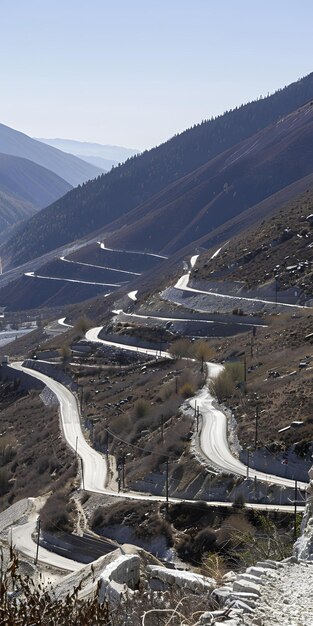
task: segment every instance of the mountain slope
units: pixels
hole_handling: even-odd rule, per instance
[[[68,182],[71,186],[76,186],[103,173],[101,169],[89,164],[74,156],[63,152],[33,139],[26,135],[0,123],[0,152],[3,153],[28,159],[50,170]]]
[[[210,170],[213,181],[213,159],[219,155],[226,151],[292,111],[313,97],[313,73],[309,76],[264,99],[248,104],[188,130],[157,148],[129,160],[124,164],[100,178],[72,191],[60,200],[33,217],[27,225],[1,254],[14,266],[34,257],[39,252],[44,253],[67,242],[80,238],[107,225],[111,222],[146,202],[159,192],[207,163],[211,163]],[[216,192],[214,200],[210,200],[215,206],[215,213],[221,210],[221,200],[224,193],[224,184],[230,185],[225,174],[224,181],[221,168],[218,182],[219,188],[213,189],[213,182],[211,192]],[[219,222],[207,224],[205,215],[202,221],[198,218],[198,230],[195,234],[194,239],[202,235],[200,227],[211,228]],[[241,154],[237,164],[224,161],[224,165],[240,175],[240,161],[245,155]],[[262,190],[261,170],[256,170],[255,174],[258,191]],[[187,182],[183,180],[184,192],[192,190],[192,177]],[[170,228],[179,230],[180,226],[176,215]],[[196,173],[199,198],[202,172]],[[280,188],[275,183],[269,186],[267,195]],[[258,202],[261,198],[250,194],[249,203]],[[284,173],[279,185],[290,184]],[[226,212],[225,219],[229,219],[233,214],[230,207]],[[203,197],[201,207],[205,207]],[[263,163],[263,172],[267,164]],[[25,240],[26,227],[28,236]]]
[[[93,165],[102,169],[105,174],[108,171],[113,167],[111,166],[115,166],[118,164],[117,161],[112,160],[97,156],[91,155],[86,155],[78,157],[80,158],[88,163],[92,164]],[[80,155],[76,155],[74,156],[78,156]]]
[[[191,273],[191,280],[203,281],[227,281],[240,282],[247,288],[254,289],[272,285],[272,289],[280,302],[281,294],[296,287],[299,299],[301,294],[304,299],[311,299],[313,295],[313,218],[311,218],[313,205],[313,179],[306,191],[290,201],[285,203],[269,218],[263,220],[256,226],[246,228],[243,232],[230,240],[223,246],[222,252],[212,259],[212,255],[205,252],[200,255],[194,268]]]
[[[25,219],[58,198],[64,195],[71,189],[71,185],[61,178],[52,172],[26,159],[4,154],[0,154],[0,230],[3,231],[10,226],[14,225],[19,220]]]
[[[11,192],[30,202],[37,208],[42,208],[53,201],[53,198],[61,197],[71,189],[71,185],[51,171],[26,159],[5,154],[0,154],[0,185],[1,189]]]
[[[31,203],[21,199],[13,193],[7,193],[0,189],[0,242],[5,241],[7,237],[7,230],[19,221],[24,220],[35,214],[36,210],[34,206]]]
[[[313,173],[313,154],[311,148],[313,140],[313,107],[309,104],[280,120],[275,124],[259,132],[167,188],[155,196],[148,202],[135,209],[110,225],[110,230],[116,230],[115,234],[106,238],[108,245],[137,249],[143,241],[148,248],[161,250],[166,254],[175,252],[210,232],[247,209],[257,204],[293,183],[302,179]]]

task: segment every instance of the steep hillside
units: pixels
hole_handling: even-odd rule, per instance
[[[101,174],[102,170],[70,154],[67,154],[33,139],[25,134],[4,125],[0,123],[0,152],[15,156],[22,157],[50,170],[68,182],[71,186],[76,186]]]
[[[111,225],[110,230],[116,230],[116,234],[108,239],[110,244],[133,248],[137,248],[142,240],[151,248],[162,250],[168,254],[180,249],[210,232],[242,212],[313,172],[313,155],[311,151],[313,136],[313,106],[308,104],[232,148],[155,196],[147,203],[142,205]]]
[[[279,302],[282,292],[295,288],[307,298],[312,298],[313,294],[313,187],[312,183],[304,193],[293,200],[285,204],[269,219],[264,220],[255,227],[245,230],[244,233],[233,238],[224,246],[219,254],[213,259],[206,253],[201,254],[191,274],[191,280],[196,281],[240,281],[245,288],[252,289],[259,289],[263,286],[275,285]]]
[[[256,133],[286,115],[313,98],[313,74],[312,74],[267,98],[253,102],[190,129],[157,148],[129,160],[124,164],[105,175],[74,190],[63,199],[55,203],[33,218],[27,226],[27,233],[33,233],[25,239],[25,232],[22,228],[19,235],[2,254],[13,266],[34,257],[39,249],[43,253],[74,239],[82,237],[91,232],[101,228],[140,205],[146,202],[163,189],[211,161],[211,175],[212,179],[211,194],[215,193],[214,200],[210,199],[216,213],[221,211],[221,200],[231,185],[233,179],[227,180],[220,170],[220,177],[214,189],[214,158]],[[250,184],[256,184],[257,192],[254,197],[250,191],[249,204],[255,202],[278,189],[282,186],[290,183],[285,170],[280,173],[278,163],[279,184],[274,183],[262,191],[263,185],[260,177],[266,169],[266,162],[263,162],[263,170],[256,170]],[[232,173],[243,177],[243,173],[240,169],[240,161],[243,157],[246,168],[248,162],[247,155],[238,154],[238,164],[233,150],[228,156],[231,160],[219,166],[231,168]],[[226,220],[236,213],[229,206],[226,210]],[[201,194],[201,177],[206,172],[198,172],[196,176],[200,175],[197,193]],[[206,190],[202,190],[201,209],[206,210],[204,201]],[[190,191],[192,182],[190,178],[183,192]],[[209,226],[198,218],[197,225],[205,228]],[[197,211],[198,196],[191,210]],[[292,174],[293,180],[300,177],[299,168],[296,176]],[[209,229],[217,224],[210,220]],[[290,174],[292,168],[289,161],[288,170]],[[244,184],[239,192],[245,193]],[[202,233],[200,229],[194,238]],[[151,241],[148,245],[153,250]],[[268,171],[269,179],[272,172]],[[236,201],[239,206],[239,196]],[[176,245],[182,245],[183,240]]]
[[[0,229],[3,230],[20,220],[25,219],[40,209],[46,206],[66,193],[71,189],[71,185],[61,178],[52,172],[26,159],[4,154],[0,154]]]
[[[12,193],[7,193],[1,190],[0,191],[0,243],[4,242],[8,238],[8,234],[10,226],[33,215],[36,211],[35,207],[29,202],[20,198]]]

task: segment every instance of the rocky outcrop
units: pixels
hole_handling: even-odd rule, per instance
[[[216,583],[214,579],[188,571],[180,571],[153,565],[147,567],[150,588],[154,591],[164,591],[168,589],[183,588],[189,591],[203,593],[212,591]]]
[[[309,483],[307,489],[307,501],[306,508],[301,528],[302,532],[301,537],[297,541],[295,545],[295,554],[297,557],[299,559],[307,561],[313,561],[313,465],[309,471]]]

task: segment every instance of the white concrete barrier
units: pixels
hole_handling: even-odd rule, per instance
[[[101,604],[106,601],[116,602],[116,603],[120,602],[121,597],[125,592],[130,593],[135,588],[139,581],[140,577],[140,557],[136,555],[121,555],[111,563],[107,565],[100,576],[100,580],[99,601]]]

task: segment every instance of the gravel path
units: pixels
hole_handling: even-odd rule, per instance
[[[273,570],[266,578],[262,587],[260,599],[256,607],[254,614],[245,616],[244,620],[244,624],[256,626],[313,626],[313,562],[307,563],[295,563],[286,565],[285,567],[277,570]]]

